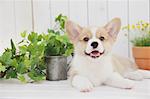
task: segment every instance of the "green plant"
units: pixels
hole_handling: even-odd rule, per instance
[[[147,47],[145,46],[150,46],[150,35],[146,35],[148,36],[138,37],[140,38],[135,38],[135,39],[131,41],[134,45],[135,46],[142,46],[140,47],[144,46]]]
[[[66,16],[62,16],[61,13],[57,18],[56,16],[55,22],[57,23],[54,30],[50,30],[49,28],[48,32],[50,36],[49,37],[47,45],[45,49],[45,55],[48,56],[63,56],[61,55],[65,56],[69,56],[73,51],[73,46],[70,42],[65,32],[64,28],[65,22],[67,18]]]
[[[123,29],[127,29],[128,30],[130,34],[129,33],[130,37],[129,35],[130,38],[129,38],[135,47],[136,46],[142,46],[140,47],[145,46],[150,46],[150,23],[142,21],[140,21],[136,24],[130,25],[123,27]]]
[[[33,32],[27,36],[27,39],[24,35],[24,39],[18,45],[19,51],[17,52],[15,45],[11,39],[11,48],[7,48],[0,58],[0,62],[1,66],[0,67],[4,67],[1,70],[1,72],[5,72],[5,77],[6,79],[13,78],[17,78],[23,82],[27,82],[36,81],[44,80],[45,79],[45,75],[43,71],[41,71],[45,69],[45,67],[42,61],[43,59],[44,49],[45,45],[43,40],[40,39],[40,35],[34,32]],[[26,34],[26,32],[21,33],[24,34]]]
[[[63,55],[67,56],[71,54],[73,50],[73,46],[72,45],[69,41],[67,36],[66,36],[64,28],[64,24],[66,19],[66,16],[62,16],[61,14],[56,18],[55,22],[56,21],[58,26],[57,29],[48,29],[48,33],[46,35],[45,33],[39,34],[35,32],[27,33],[25,30],[22,34],[21,32],[22,41],[17,44],[14,44],[13,40],[11,38],[11,48],[9,48],[5,49],[4,53],[0,56],[0,76],[2,72],[4,74],[6,75],[3,77],[7,79],[12,78],[16,78],[23,82],[29,82],[45,80],[46,76],[45,75],[45,63],[44,59],[45,55]]]

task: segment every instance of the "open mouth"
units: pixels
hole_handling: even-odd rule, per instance
[[[100,52],[96,50],[93,51],[89,53],[84,52],[86,53],[85,54],[93,58],[97,58],[104,54],[104,50],[103,52]]]

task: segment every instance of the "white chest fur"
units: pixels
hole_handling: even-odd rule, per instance
[[[77,72],[79,74],[86,77],[92,82],[94,86],[97,86],[101,84],[109,77],[110,77],[113,71],[113,68],[111,60],[111,56],[105,56],[101,58],[97,59],[93,59],[89,58],[76,55],[73,60],[72,62],[72,66]]]

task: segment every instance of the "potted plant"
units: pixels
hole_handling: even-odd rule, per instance
[[[133,56],[135,59],[135,63],[136,61],[137,67],[138,65],[140,69],[150,70],[150,23],[142,21],[140,21],[136,24],[130,25],[131,26],[126,26],[125,29],[128,29],[130,34],[130,36],[129,36],[131,41],[133,45],[132,52],[133,52]]]
[[[56,19],[56,21],[55,19],[56,25],[55,24],[54,29],[48,30],[49,37],[47,43],[46,47],[45,48],[46,68],[47,66],[46,72],[47,76],[46,74],[46,79],[49,80],[63,80],[67,79],[67,56],[71,55],[71,54],[73,51],[73,45],[70,43],[68,38],[66,34],[64,29],[64,25],[66,20],[66,17],[61,15],[61,13]]]
[[[54,28],[55,29],[49,29],[47,34],[44,33],[40,34],[33,32],[29,33],[29,34],[25,31],[21,33],[22,39],[22,41],[16,44],[15,44],[11,38],[10,42],[11,40],[11,46],[10,48],[6,48],[2,55],[0,55],[0,78],[5,78],[7,79],[12,78],[16,78],[23,82],[33,82],[38,81],[45,80],[47,74],[47,79],[52,80],[57,80],[66,79],[67,75],[67,56],[69,56],[73,51],[73,46],[69,41],[64,29],[65,19],[66,21],[66,16],[62,16],[61,13],[56,19],[56,24]]]

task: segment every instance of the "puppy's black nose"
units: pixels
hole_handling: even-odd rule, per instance
[[[97,48],[98,44],[98,42],[92,42],[91,45],[93,48]]]

